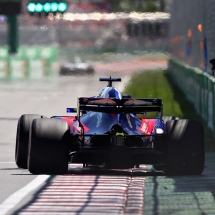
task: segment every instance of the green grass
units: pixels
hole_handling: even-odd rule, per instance
[[[206,151],[215,151],[215,147],[213,135],[212,131],[208,128],[206,123],[197,113],[192,103],[187,100],[185,95],[172,81],[167,71],[156,70],[154,71],[145,71],[135,74],[125,88],[123,93],[132,95],[132,97],[139,98],[143,97],[148,98],[161,98],[163,102],[163,115],[168,116],[176,116],[182,119],[195,119],[199,120],[203,123],[204,127],[205,135],[205,147]]]
[[[144,71],[133,76],[128,84],[125,89],[123,93],[127,93],[132,95],[132,97],[141,98],[141,97],[152,98],[161,98],[163,102],[163,115],[176,116],[182,118],[184,117],[183,112],[180,107],[180,105],[174,98],[174,94],[172,88],[167,79],[165,76],[165,74],[162,70],[159,70],[155,71]]]
[[[169,58],[168,54],[164,52],[161,52],[157,51],[159,52],[146,53],[140,57],[140,59],[147,60],[168,60]]]

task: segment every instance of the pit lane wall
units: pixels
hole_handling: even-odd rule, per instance
[[[57,74],[58,56],[58,48],[53,46],[46,47],[42,46],[30,46],[32,47],[21,46],[18,51],[17,55],[8,55],[8,49],[5,45],[5,47],[0,47],[0,79],[4,79],[35,78],[41,78],[49,76],[54,76]]]
[[[170,59],[168,69],[173,82],[177,84],[184,93],[188,99],[194,106],[197,112],[202,118],[206,123],[209,129],[214,130],[215,128],[215,78],[209,74],[198,68],[192,67],[179,61],[174,59]],[[214,135],[215,138],[215,132]]]

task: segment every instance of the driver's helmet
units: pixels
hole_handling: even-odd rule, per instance
[[[122,95],[121,94],[116,88],[112,87],[107,87],[103,88],[100,92],[99,95],[100,98],[113,98],[122,99]]]

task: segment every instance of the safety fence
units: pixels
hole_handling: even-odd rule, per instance
[[[193,67],[198,67],[206,72],[211,73],[211,67],[209,61],[215,57],[215,40],[214,36],[215,30],[215,1],[213,0],[201,1],[203,0],[173,0],[171,8],[170,31],[169,37],[170,41],[169,46],[169,51],[174,58],[183,62]]]
[[[207,73],[198,68],[191,67],[188,65],[183,63],[176,60],[171,59],[169,62],[169,73],[172,79],[181,89],[185,94],[187,98],[194,106],[197,112],[207,124],[208,128],[212,130],[215,129],[215,113],[214,108],[215,110],[215,78]],[[215,138],[215,133],[214,136]]]
[[[58,47],[50,46],[52,47],[37,46],[33,46],[29,47],[21,46],[18,51],[19,52],[15,55],[9,55],[8,53],[8,49],[6,46],[0,48],[0,79],[5,78],[39,78],[48,76],[52,76],[56,74],[56,70],[58,58]]]

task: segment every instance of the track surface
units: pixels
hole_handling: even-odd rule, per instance
[[[97,95],[99,90],[104,86],[104,83],[98,82],[98,78],[105,75],[96,75],[92,77],[66,77],[58,79],[52,79],[33,81],[12,81],[7,83],[3,82],[0,83],[0,187],[0,214],[82,214],[156,214],[215,214],[215,153],[210,153],[206,155],[206,166],[203,175],[198,177],[166,177],[160,172],[154,172],[150,166],[142,166],[138,169],[114,170],[106,170],[91,168],[87,168],[83,169],[81,165],[71,165],[67,174],[60,176],[41,176],[46,178],[36,189],[29,189],[29,182],[33,188],[32,181],[37,180],[39,176],[29,174],[28,170],[18,169],[14,162],[15,139],[17,122],[19,116],[24,113],[36,113],[45,115],[49,117],[53,115],[66,115],[66,107],[76,107],[76,96],[88,96]],[[129,80],[128,76],[120,75],[123,80]],[[115,85],[123,89],[123,83]],[[29,190],[28,194],[23,196],[25,190]],[[113,77],[117,77],[119,74],[114,73]],[[18,195],[13,199],[14,193]],[[107,74],[106,71],[102,74]]]
[[[34,202],[19,212],[19,213],[24,215],[29,213],[36,214],[39,212],[45,214],[61,213],[62,211],[66,214],[107,214],[142,214],[143,204],[143,189],[145,182],[145,177],[136,177],[117,175],[106,175],[98,174],[89,175],[89,169],[85,174],[83,170],[82,175],[76,173],[75,175],[71,174],[73,171],[75,174],[74,165],[70,166],[69,174],[58,177],[50,186],[46,188],[35,198]],[[126,172],[132,174],[132,170],[126,170]],[[144,165],[140,171],[145,171]],[[95,170],[91,170],[92,173],[95,173]]]

